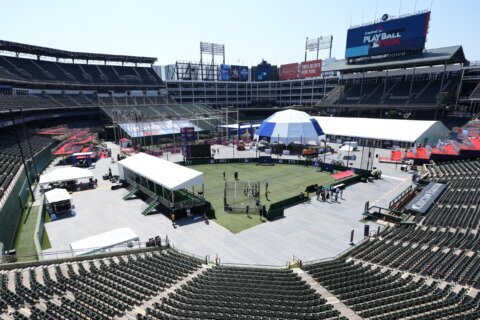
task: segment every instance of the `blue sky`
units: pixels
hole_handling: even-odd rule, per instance
[[[332,34],[334,38],[332,55],[338,58],[344,58],[346,33],[349,26],[371,21],[385,13],[392,15],[412,13],[416,7],[416,11],[433,8],[426,48],[431,48],[462,44],[468,60],[480,60],[479,32],[480,28],[480,1],[472,0],[453,1],[449,0],[361,0],[328,1],[298,0],[294,1],[280,0],[239,0],[235,1],[205,0],[83,0],[47,0],[0,0],[1,15],[0,24],[0,39],[75,51],[151,56],[159,58],[157,64],[164,65],[173,63],[177,60],[199,61],[199,41],[222,43],[226,45],[226,63],[231,64],[239,63],[249,65],[258,64],[262,58],[274,64],[303,61],[305,37],[313,38]]]

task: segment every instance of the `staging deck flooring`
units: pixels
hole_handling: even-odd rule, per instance
[[[117,228],[129,227],[139,235],[141,242],[159,234],[163,239],[166,235],[177,248],[202,256],[209,255],[212,260],[218,255],[222,263],[233,263],[282,265],[291,260],[294,255],[305,261],[332,257],[348,248],[351,229],[355,230],[355,244],[363,238],[363,230],[364,224],[359,221],[366,201],[381,206],[388,206],[388,202],[407,187],[410,183],[410,175],[393,169],[392,165],[385,171],[385,179],[372,183],[358,183],[348,188],[343,195],[345,199],[335,203],[323,203],[315,200],[289,208],[285,212],[285,217],[272,222],[267,222],[235,234],[213,221],[208,225],[200,220],[180,220],[178,228],[173,228],[170,220],[161,214],[146,216],[141,215],[141,210],[147,205],[139,199],[127,201],[122,200],[125,190],[110,191],[109,182],[101,180],[101,176],[111,167],[114,174],[117,170],[116,164],[111,164],[109,159],[100,159],[92,171],[99,180],[99,185],[97,189],[72,193],[77,215],[74,217],[50,222],[45,225],[52,247],[44,252],[47,254],[61,250],[68,251],[70,243],[81,239]],[[114,151],[115,158],[119,148],[109,144]],[[376,225],[371,224],[371,230],[376,230]],[[258,215],[251,218],[258,219]]]

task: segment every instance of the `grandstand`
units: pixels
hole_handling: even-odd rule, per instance
[[[281,107],[295,105],[306,107],[324,114],[378,117],[407,117],[415,119],[444,119],[448,113],[456,114],[471,110],[472,115],[479,111],[476,100],[479,82],[479,64],[467,62],[461,45],[427,50],[419,56],[418,55],[387,59],[377,62],[349,64],[344,60],[325,61],[322,71],[324,76],[314,78],[259,82],[255,81],[202,81],[169,79],[165,81],[168,93],[179,103],[203,103],[216,107],[235,106],[243,109],[246,114],[274,106]]]
[[[127,86],[132,85],[147,86],[158,86],[162,82],[151,67],[156,60],[155,58],[122,56],[72,52],[11,42],[1,40],[0,45],[0,50],[10,52],[18,56],[13,57],[5,56],[0,56],[0,79],[5,82],[19,85],[35,83],[46,85],[51,84],[64,85],[71,84],[84,87],[91,85],[100,86],[104,85],[111,86]],[[95,64],[89,64],[90,61],[105,61],[118,63],[117,65]],[[19,58],[20,53],[34,58]],[[64,63],[57,62],[51,58],[63,59]],[[77,64],[76,61],[85,61],[85,64]],[[150,67],[142,67],[138,65],[149,65]],[[132,67],[125,67],[126,63]]]

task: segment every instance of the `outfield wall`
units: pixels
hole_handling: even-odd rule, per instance
[[[0,211],[0,241],[4,246],[4,250],[10,250],[14,245],[16,232],[20,223],[22,223],[21,218],[23,210],[27,205],[26,201],[29,193],[27,178],[25,170],[22,164],[16,175],[13,186]],[[54,142],[34,157],[35,164],[38,172],[42,172],[52,160],[51,149],[54,145]],[[31,182],[36,179],[32,161],[28,161],[28,171]]]

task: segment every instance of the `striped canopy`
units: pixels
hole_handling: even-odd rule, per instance
[[[317,120],[307,114],[307,113],[295,110],[289,109],[287,110],[277,112],[262,122],[262,123],[256,133],[260,140],[266,138],[270,143],[279,142],[286,144],[294,142],[299,142],[306,145],[308,141],[315,141],[319,144],[320,140],[325,139],[324,133]]]

